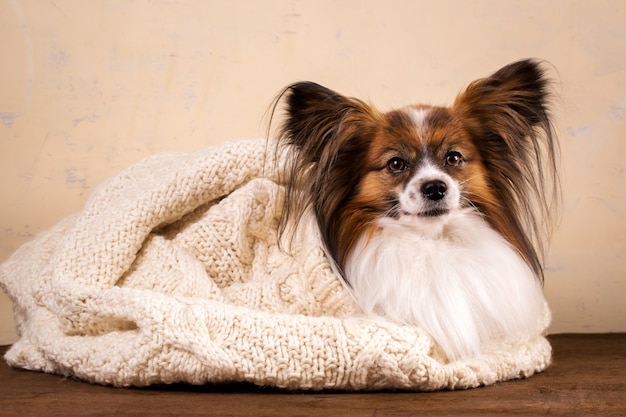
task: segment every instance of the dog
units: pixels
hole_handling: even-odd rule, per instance
[[[295,229],[307,212],[313,215],[323,246],[333,266],[365,314],[417,326],[428,332],[450,361],[475,356],[494,348],[496,343],[516,343],[541,332],[546,305],[543,295],[543,243],[549,236],[559,196],[558,145],[549,110],[552,96],[543,62],[529,59],[511,63],[489,76],[472,82],[449,107],[416,104],[383,113],[360,99],[347,97],[313,82],[300,82],[287,86],[276,100],[284,105],[284,120],[278,133],[278,146],[286,152],[284,208],[280,223],[280,237]]]

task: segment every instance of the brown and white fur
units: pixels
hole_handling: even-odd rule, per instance
[[[449,107],[413,105],[384,113],[360,100],[344,96],[312,82],[301,82],[288,86],[278,98],[286,103],[286,118],[279,135],[279,143],[287,149],[285,208],[281,224],[281,234],[309,211],[314,215],[327,254],[365,313],[423,327],[435,340],[451,361],[485,352],[494,341],[503,340],[512,343],[539,333],[544,310],[541,245],[558,192],[557,147],[548,109],[548,83],[540,63],[527,59],[508,65],[490,76],[471,83]]]

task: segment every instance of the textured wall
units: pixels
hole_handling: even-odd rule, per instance
[[[564,208],[561,224],[551,247],[545,291],[554,311],[553,332],[626,331],[623,302],[626,291],[626,175],[625,171],[626,55],[626,7],[622,0],[554,1],[440,1],[282,0],[264,1],[160,0],[40,1],[0,0],[0,191],[0,262],[39,231],[78,209],[99,182],[146,155],[167,150],[190,150],[231,139],[256,137],[265,134],[265,112],[276,93],[292,80],[311,79],[350,95],[369,99],[383,109],[414,102],[447,103],[471,80],[489,74],[508,62],[527,56],[549,60],[557,70],[559,100],[555,112],[562,145]],[[8,297],[0,293],[0,344],[15,340]]]

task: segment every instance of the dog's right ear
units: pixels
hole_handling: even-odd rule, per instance
[[[366,148],[360,143],[370,137],[375,113],[374,109],[357,99],[345,96],[312,82],[298,82],[285,88],[275,101],[273,113],[279,103],[283,103],[284,117],[277,140],[277,161],[283,161],[284,165],[280,170],[279,181],[285,185],[284,203],[279,225],[279,243],[282,248],[284,243],[290,246],[294,239],[297,226],[307,210],[311,207],[321,230],[327,230],[328,220],[324,214],[333,211],[327,207],[338,204],[337,195],[347,195],[356,185],[356,177],[350,173],[355,170],[355,165],[364,162],[365,156],[360,153]],[[292,237],[285,242],[281,238],[285,235]],[[331,187],[334,193],[328,194]]]
[[[360,111],[361,104],[358,100],[346,97],[321,85],[311,82],[299,82],[286,87],[279,98],[285,101],[285,118],[279,135],[284,143],[296,146],[307,155],[311,162],[319,161],[326,148],[328,152],[328,146],[336,142],[336,138],[342,121],[349,114]]]

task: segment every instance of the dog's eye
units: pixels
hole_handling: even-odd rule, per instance
[[[463,162],[463,158],[462,154],[456,151],[450,151],[446,156],[445,161],[446,165],[451,166],[458,166]]]
[[[398,157],[392,157],[387,163],[387,167],[390,172],[395,173],[399,173],[407,169],[407,165],[405,161],[402,159]]]

